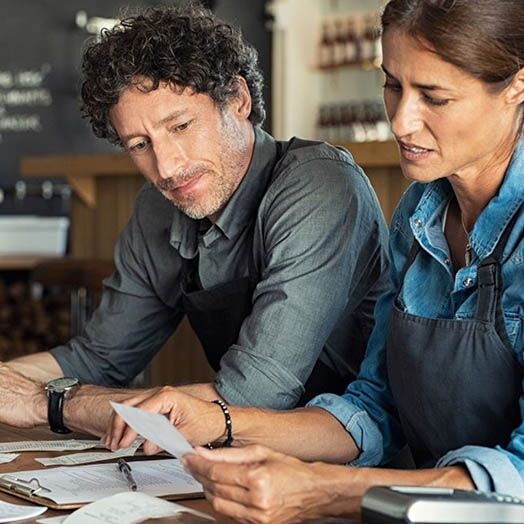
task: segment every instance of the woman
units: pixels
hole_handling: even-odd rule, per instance
[[[260,446],[200,452],[184,459],[187,468],[204,484],[208,498],[219,512],[250,522],[291,522],[312,517],[357,514],[362,494],[373,484],[429,485],[524,494],[524,425],[518,402],[524,407],[522,384],[524,285],[524,140],[522,136],[524,88],[524,3],[520,0],[390,0],[383,13],[384,97],[389,120],[399,147],[402,172],[414,182],[403,198],[391,223],[391,288],[376,307],[376,323],[359,376],[342,397],[328,394],[315,398],[307,408],[283,412],[230,407],[234,445],[259,443],[299,458],[292,458]],[[164,413],[195,443],[224,439],[224,418],[220,408],[166,389],[139,405],[144,408]],[[406,442],[417,466],[414,470],[374,469],[392,459]],[[116,445],[127,445],[135,436],[117,420],[106,438]],[[326,462],[360,466],[351,469]]]

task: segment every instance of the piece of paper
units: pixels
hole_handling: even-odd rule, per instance
[[[137,450],[143,442],[143,440],[137,440],[134,444],[127,448],[124,448],[114,452],[108,451],[77,453],[62,455],[57,457],[35,458],[36,461],[45,466],[74,465],[91,463],[118,459],[118,458],[134,456]]]
[[[84,450],[98,447],[99,448],[104,447],[99,440],[83,440],[69,439],[67,440],[29,441],[10,442],[6,443],[0,443],[0,453],[22,452],[29,451],[63,451]]]
[[[40,524],[63,524],[66,518],[67,518],[67,514],[66,516],[61,516],[45,518],[38,519],[36,522]]]
[[[16,505],[0,501],[0,523],[12,522],[35,517],[43,513],[47,510],[47,507],[38,506]]]
[[[166,417],[160,414],[151,413],[137,408],[113,402],[110,402],[111,406],[124,420],[128,425],[140,435],[176,457],[181,457],[189,453],[194,453],[193,448],[185,438],[169,421]]]
[[[123,492],[92,503],[77,510],[65,518],[64,524],[133,524],[142,522],[148,519],[168,517],[181,513],[189,513],[199,517],[199,522],[208,523],[215,520],[211,517],[174,503],[139,492]]]
[[[86,503],[129,490],[125,477],[120,471],[116,463],[95,464],[76,466],[64,466],[48,469],[14,472],[0,476],[11,482],[23,481],[27,483],[32,479],[36,479],[44,489],[38,495],[49,499],[59,504],[73,504]],[[200,484],[184,471],[180,461],[176,459],[133,461],[130,464],[139,491],[156,496],[202,493],[203,489]]]
[[[0,453],[0,464],[8,463],[11,462],[16,459],[19,455],[19,453]]]

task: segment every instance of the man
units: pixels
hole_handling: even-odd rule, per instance
[[[141,393],[100,387],[126,385],[145,367],[186,314],[217,373],[214,383],[184,386],[182,390],[205,400],[223,399],[229,403],[280,408],[293,407],[324,391],[341,392],[357,370],[372,324],[373,307],[385,284],[385,225],[375,196],[367,180],[348,153],[327,145],[299,140],[277,142],[260,128],[265,116],[256,51],[243,40],[239,32],[199,7],[153,10],[127,20],[86,49],[84,57],[83,110],[97,135],[124,147],[149,183],[138,195],[135,212],[115,247],[116,273],[106,281],[101,303],[83,335],[51,351],[15,360],[0,369],[0,421],[27,426],[49,422],[54,431],[77,429],[102,434],[110,417],[109,399],[139,401]],[[64,375],[92,385],[76,386],[76,380],[51,380]],[[50,381],[47,401],[42,383]]]

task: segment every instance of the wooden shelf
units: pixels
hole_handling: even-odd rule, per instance
[[[389,141],[385,142],[368,142],[342,143],[341,146],[345,148],[351,153],[358,164],[365,169],[370,168],[381,168],[400,167],[399,158],[398,147],[395,141]]]
[[[362,70],[367,71],[376,70],[380,70],[380,61],[370,60],[361,61],[347,64],[332,65],[330,66],[323,66],[317,65],[313,66],[313,70],[323,73],[329,73],[342,70]]]
[[[49,155],[25,157],[21,160],[20,171],[23,176],[32,177],[64,177],[87,206],[93,210],[96,206],[96,177],[105,176],[120,176],[139,175],[137,168],[129,157],[124,154],[99,154],[95,155]]]
[[[57,260],[62,257],[48,257],[35,255],[19,256],[4,256],[0,255],[0,271],[32,270],[39,264],[44,261]]]

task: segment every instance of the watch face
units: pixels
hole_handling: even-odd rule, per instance
[[[47,384],[47,389],[50,390],[59,392],[66,391],[71,388],[79,384],[79,380],[75,378],[65,377],[61,377],[63,378],[58,378],[51,381]]]

